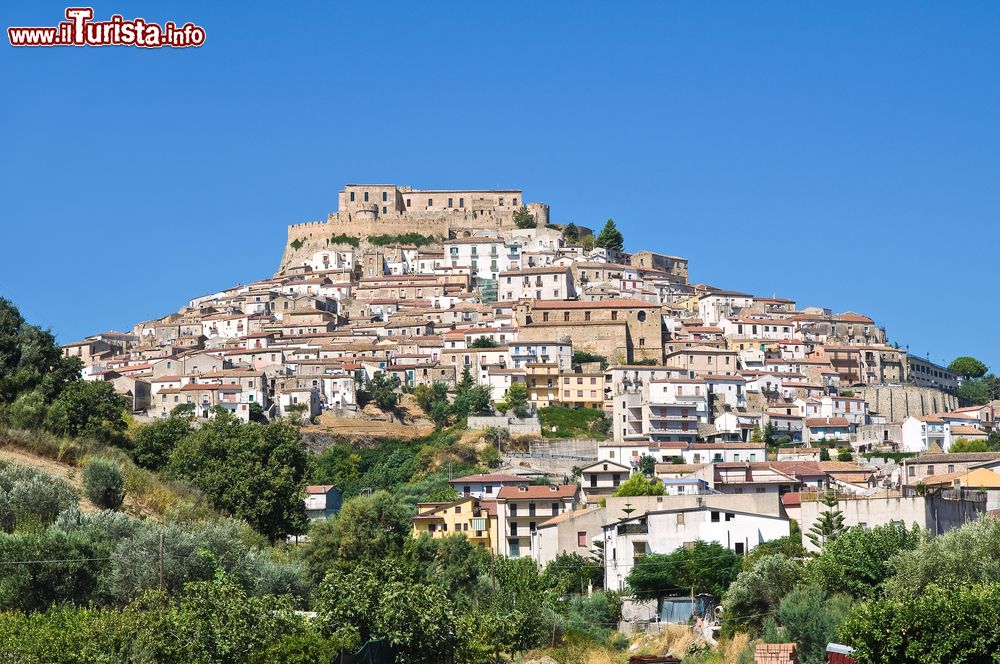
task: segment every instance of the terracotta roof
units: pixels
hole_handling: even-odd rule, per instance
[[[477,474],[448,480],[450,484],[481,483],[496,483],[501,482],[515,484],[526,484],[530,482],[530,478],[511,474],[499,473],[491,473],[487,474]]]
[[[335,488],[335,485],[311,485],[306,487],[306,494],[320,494],[327,493],[330,489]]]
[[[660,305],[638,300],[611,299],[607,300],[585,301],[543,300],[533,300],[533,309],[584,309],[607,308],[637,308],[658,309]]]
[[[498,493],[497,498],[506,500],[515,499],[532,499],[539,500],[547,498],[570,498],[576,496],[579,487],[575,484],[566,484],[564,485],[547,485],[507,486],[502,488]]]
[[[842,417],[830,417],[828,418],[810,418],[806,420],[806,425],[809,427],[814,427],[829,426],[842,427],[849,426],[847,419]]]

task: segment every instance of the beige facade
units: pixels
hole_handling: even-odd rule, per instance
[[[631,362],[639,360],[662,361],[662,319],[658,305],[636,300],[609,300],[589,302],[568,302],[537,300],[523,300],[514,305],[514,316],[518,324],[518,341],[571,340],[575,350],[584,350],[599,354],[614,362]]]

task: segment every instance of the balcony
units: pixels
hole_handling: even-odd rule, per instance
[[[617,526],[617,535],[643,535],[648,534],[648,525],[645,523],[628,523]]]

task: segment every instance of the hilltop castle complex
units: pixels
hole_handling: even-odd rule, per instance
[[[445,240],[458,237],[467,237],[479,230],[501,231],[515,228],[513,214],[523,206],[533,215],[537,226],[541,227],[549,224],[549,206],[543,203],[525,203],[522,190],[420,190],[392,184],[348,184],[338,194],[338,212],[329,214],[326,222],[309,222],[289,225],[288,240],[281,266],[286,267],[302,257],[337,245],[333,238],[348,236],[363,242],[370,236],[416,233]]]

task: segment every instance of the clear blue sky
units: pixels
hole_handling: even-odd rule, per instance
[[[614,216],[630,249],[648,248],[690,258],[692,280],[872,315],[891,338],[938,362],[971,353],[1000,371],[998,286],[1000,246],[1000,4],[883,2],[448,3],[429,2],[170,3],[98,2],[95,15],[196,22],[208,30],[205,47],[183,51],[120,48],[0,49],[2,154],[0,158],[1,292],[65,341],[172,312],[193,296],[274,273],[290,222],[324,219],[344,182],[392,182],[426,188],[521,187],[527,200],[549,202],[554,220],[596,226]],[[66,4],[33,1],[2,6],[3,25],[56,25]]]

